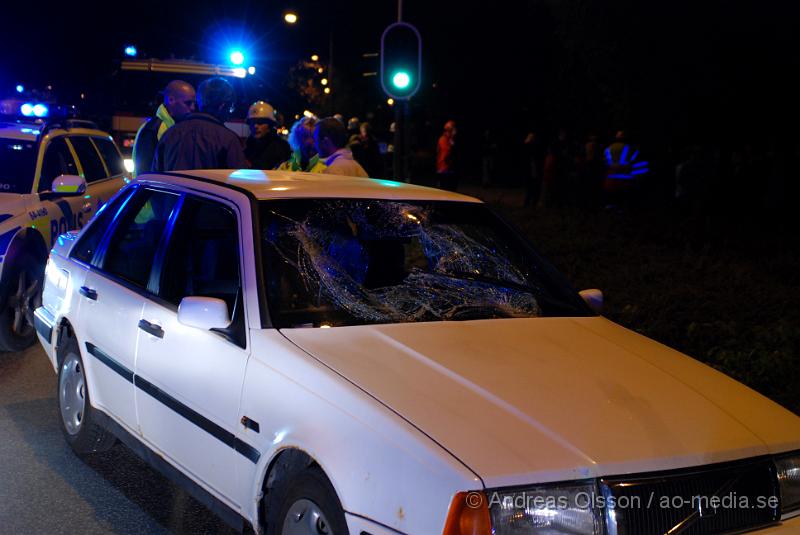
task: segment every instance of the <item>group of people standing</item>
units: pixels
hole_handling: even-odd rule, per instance
[[[556,138],[549,145],[545,145],[536,132],[529,131],[523,141],[522,152],[525,163],[525,205],[543,207],[573,205],[586,208],[599,206],[612,207],[624,206],[631,201],[644,176],[649,172],[648,163],[641,158],[639,150],[628,142],[624,131],[617,132],[609,146],[604,146],[596,133],[590,133],[582,144],[571,142],[565,129],[560,129]]]
[[[135,174],[151,171],[162,172],[195,169],[276,169],[368,177],[367,171],[353,158],[353,153],[348,147],[348,132],[342,121],[333,117],[317,120],[311,117],[303,117],[292,126],[288,143],[277,134],[278,122],[274,108],[262,100],[250,106],[247,117],[250,134],[243,146],[238,136],[224,124],[233,111],[236,99],[234,89],[224,78],[217,77],[203,81],[196,90],[189,83],[179,80],[171,81],[163,91],[163,102],[156,111],[155,115],[143,124],[137,133],[133,151]]]

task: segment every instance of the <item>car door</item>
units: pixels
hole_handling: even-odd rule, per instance
[[[95,210],[100,207],[121,188],[127,183],[126,176],[123,159],[117,147],[110,137],[91,136],[91,140],[101,157],[105,168],[107,178],[89,182],[87,184],[87,192],[91,197]]]
[[[248,356],[247,334],[243,302],[239,216],[234,205],[192,195],[186,195],[162,259],[159,273],[151,281],[151,291],[159,297],[145,302],[137,345],[136,372],[136,398],[140,427],[145,438],[184,470],[236,505],[242,505],[244,497],[236,495],[235,456],[242,455],[256,461],[257,453],[235,436],[241,426],[238,416],[241,390]],[[186,296],[202,296],[224,299],[234,320],[228,329],[211,331],[187,326],[178,322],[178,305]]]
[[[77,325],[79,338],[84,342],[82,350],[91,357],[92,376],[96,382],[92,386],[95,403],[112,415],[131,430],[136,430],[136,417],[133,379],[139,323],[146,297],[148,283],[156,252],[168,220],[179,198],[177,194],[141,187],[126,201],[93,257],[92,266],[78,291],[80,300]]]
[[[38,195],[31,195],[28,211],[33,221],[33,226],[40,231],[48,247],[52,247],[60,234],[79,228],[79,221],[82,225],[86,210],[91,210],[91,204],[81,196],[70,199],[53,197],[48,197],[47,201]],[[79,175],[80,173],[74,151],[64,136],[51,138],[46,146],[39,175],[37,193],[51,193],[53,179],[63,174]]]
[[[69,204],[73,221],[73,228],[81,228],[113,194],[121,188],[124,184],[122,163],[120,158],[118,164],[109,156],[108,163],[103,157],[98,144],[104,141],[112,144],[112,149],[118,154],[111,141],[98,137],[92,137],[85,135],[70,135],[67,140],[73,148],[78,160],[81,172],[87,183],[87,190],[85,195],[81,197],[73,197],[63,201]],[[108,154],[107,145],[102,145]]]

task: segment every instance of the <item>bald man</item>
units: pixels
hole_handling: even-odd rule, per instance
[[[133,148],[134,176],[151,170],[157,145],[163,134],[179,120],[195,110],[196,93],[194,87],[189,83],[179,80],[172,80],[162,92],[163,96],[163,102],[158,108],[154,117],[147,120],[138,130]]]

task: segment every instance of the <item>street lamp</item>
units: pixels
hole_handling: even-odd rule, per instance
[[[328,83],[328,79],[326,78],[322,78],[320,82],[322,84],[320,85],[326,86]]]
[[[319,56],[317,54],[313,54],[311,57],[311,60],[315,62],[318,61],[319,61]]]
[[[325,87],[324,89],[324,93],[326,94],[330,94],[331,92],[331,91],[330,87]]]
[[[294,24],[297,22],[298,18],[297,14],[293,12],[286,12],[284,15],[284,21],[289,24]]]

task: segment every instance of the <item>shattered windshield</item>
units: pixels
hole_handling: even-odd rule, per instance
[[[592,315],[580,298],[556,272],[482,204],[438,201],[405,201],[342,199],[261,201],[262,247],[266,291],[273,325],[279,328],[521,317]]]

